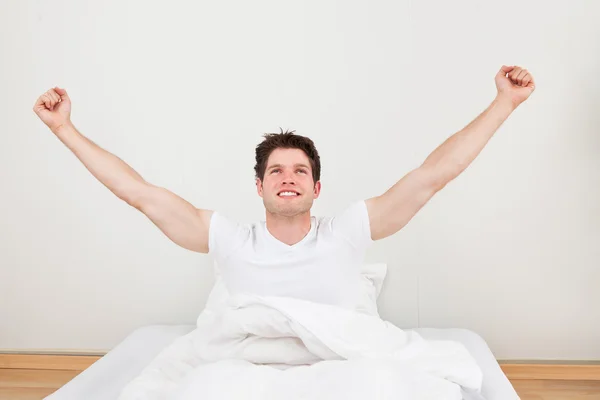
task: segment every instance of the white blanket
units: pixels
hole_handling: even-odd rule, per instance
[[[457,342],[425,340],[415,332],[405,332],[381,318],[336,307],[291,298],[239,295],[231,297],[228,305],[219,311],[204,311],[198,319],[197,329],[179,338],[161,352],[148,367],[121,392],[120,400],[258,399],[262,400],[279,399],[391,399],[398,400],[479,398],[483,375],[474,359],[463,345]]]

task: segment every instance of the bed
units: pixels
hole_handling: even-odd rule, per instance
[[[51,400],[73,400],[77,399],[96,400],[116,399],[122,389],[148,365],[160,351],[170,344],[177,338],[190,332],[196,327],[193,325],[152,325],[136,329],[103,357],[46,399]],[[418,328],[414,330],[427,339],[442,340],[454,340],[463,343],[476,360],[483,372],[483,380],[482,395],[488,400],[519,400],[518,396],[511,384],[501,369],[490,349],[482,337],[472,331],[465,329],[448,329]]]

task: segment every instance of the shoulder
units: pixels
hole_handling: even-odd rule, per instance
[[[359,200],[353,202],[341,209],[336,213],[330,216],[318,218],[320,226],[330,232],[334,235],[349,242],[354,246],[361,247],[369,244],[372,242],[371,238],[368,212],[365,200]]]
[[[359,200],[351,203],[345,207],[341,209],[335,214],[331,218],[330,216],[333,225],[339,225],[348,223],[352,224],[368,222],[368,212],[367,205],[365,200]]]
[[[219,211],[214,211],[210,217],[209,234],[209,253],[215,255],[219,254],[223,255],[231,253],[248,241],[259,223],[243,223],[238,221]]]

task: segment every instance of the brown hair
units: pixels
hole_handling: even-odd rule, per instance
[[[254,168],[255,172],[255,177],[263,181],[268,159],[270,155],[275,149],[280,148],[290,149],[294,148],[302,150],[306,154],[310,161],[314,183],[320,180],[320,174],[321,170],[320,159],[318,152],[315,147],[314,143],[310,138],[294,134],[295,131],[289,131],[283,132],[280,126],[280,133],[266,133],[262,136],[265,138],[256,148],[256,164]]]

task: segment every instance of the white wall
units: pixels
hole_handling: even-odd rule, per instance
[[[533,96],[514,113],[468,170],[436,196],[401,232],[375,244],[366,261],[388,261],[390,270],[381,302],[383,316],[402,327],[465,327],[481,333],[499,359],[600,359],[600,164],[599,25],[600,4],[592,1],[551,2],[413,1],[346,2],[322,1],[283,2],[274,0],[217,2],[72,1],[15,0],[1,3],[1,84],[0,205],[0,349],[110,349],[138,326],[160,323],[194,323],[213,281],[209,256],[188,252],[169,242],[150,221],[106,191],[31,112],[35,98],[55,84],[68,89],[73,102],[72,120],[85,135],[127,161],[149,181],[169,188],[201,208],[217,209],[246,222],[264,218],[264,209],[253,182],[254,148],[263,134],[289,128],[314,139],[321,154],[323,191],[312,212],[317,215],[332,213],[353,201],[380,194],[418,164],[448,136],[465,126],[489,104],[495,95],[494,76],[502,64],[524,65],[535,75],[537,88]]]

